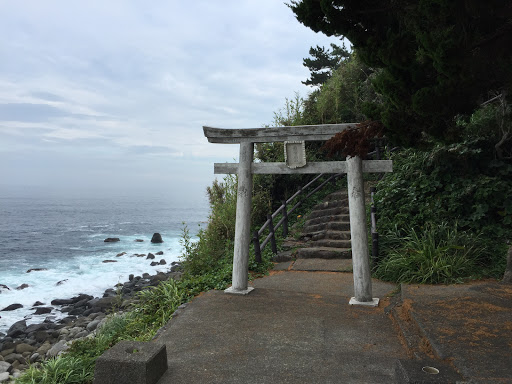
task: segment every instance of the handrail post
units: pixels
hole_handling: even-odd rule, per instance
[[[283,203],[283,220],[284,218],[283,225],[283,238],[286,238],[288,235],[288,217],[286,200],[283,200],[282,205]]]
[[[376,187],[370,187],[371,197],[371,225],[372,247],[372,258],[374,263],[378,262],[379,255],[379,251],[378,247],[379,237],[376,226],[377,216],[376,218],[377,210],[374,201],[374,195],[376,191]]]
[[[275,237],[275,231],[273,223],[272,215],[268,214],[270,215],[267,215],[267,218],[269,222],[269,229],[271,236],[271,240],[270,238],[272,251],[275,254],[277,254],[277,247]]]
[[[253,240],[254,249],[255,253],[255,260],[257,263],[261,263],[262,261],[260,244],[258,231],[254,231]]]

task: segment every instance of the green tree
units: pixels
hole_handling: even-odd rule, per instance
[[[397,142],[410,145],[417,144],[424,137],[423,133],[446,140],[459,139],[460,130],[456,123],[456,117],[462,114],[470,115],[482,102],[487,100],[491,91],[505,92],[510,98],[512,85],[512,50],[512,3],[501,0],[389,0],[362,0],[357,2],[345,0],[292,0],[290,7],[300,22],[317,32],[346,37],[360,56],[361,60],[371,67],[382,69],[373,81],[376,90],[383,95],[384,103],[373,107],[371,119],[381,119],[387,129],[387,135]]]
[[[309,53],[312,58],[303,58],[303,65],[309,69],[311,73],[310,79],[302,82],[304,85],[319,86],[326,82],[331,77],[333,72],[340,66],[340,63],[350,57],[350,53],[346,48],[344,44],[341,47],[331,43],[331,50],[318,46],[310,48]]]

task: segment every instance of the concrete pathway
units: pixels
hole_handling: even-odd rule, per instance
[[[512,285],[489,280],[455,285],[402,285],[399,305],[396,312],[400,327],[406,328],[410,323],[416,328],[420,336],[424,354],[449,363],[457,371],[471,384],[482,383],[512,383]]]
[[[169,368],[158,384],[204,383],[394,383],[394,366],[397,359],[407,359],[407,352],[399,340],[398,333],[391,320],[383,311],[390,300],[385,297],[395,291],[396,285],[373,281],[374,296],[382,298],[379,308],[350,307],[348,303],[353,293],[353,277],[351,273],[294,271],[281,265],[282,271],[273,271],[271,275],[254,281],[255,290],[247,296],[230,295],[220,291],[211,291],[196,298],[175,316],[156,340],[166,344]]]

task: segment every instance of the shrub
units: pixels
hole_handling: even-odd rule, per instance
[[[505,267],[506,242],[512,238],[512,199],[508,198],[512,187],[512,165],[495,159],[490,144],[482,139],[473,139],[460,143],[447,145],[439,144],[429,151],[406,149],[394,155],[393,173],[386,175],[378,185],[375,198],[379,214],[378,226],[382,241],[381,250],[385,257],[394,251],[386,237],[397,228],[403,232],[412,230],[419,232],[428,223],[434,226],[447,225],[474,238],[480,248],[487,251],[479,258],[483,272],[483,276],[500,277]]]

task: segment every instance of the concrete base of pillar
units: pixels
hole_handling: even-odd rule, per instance
[[[232,288],[234,287],[230,287],[226,289],[225,288],[224,292],[229,294],[246,295],[253,291],[254,289],[254,287],[249,287],[245,290],[240,290]]]
[[[355,297],[352,297],[349,302],[349,305],[355,305],[373,307],[377,307],[379,304],[380,299],[378,298],[373,298],[372,301],[364,302],[357,301]]]

